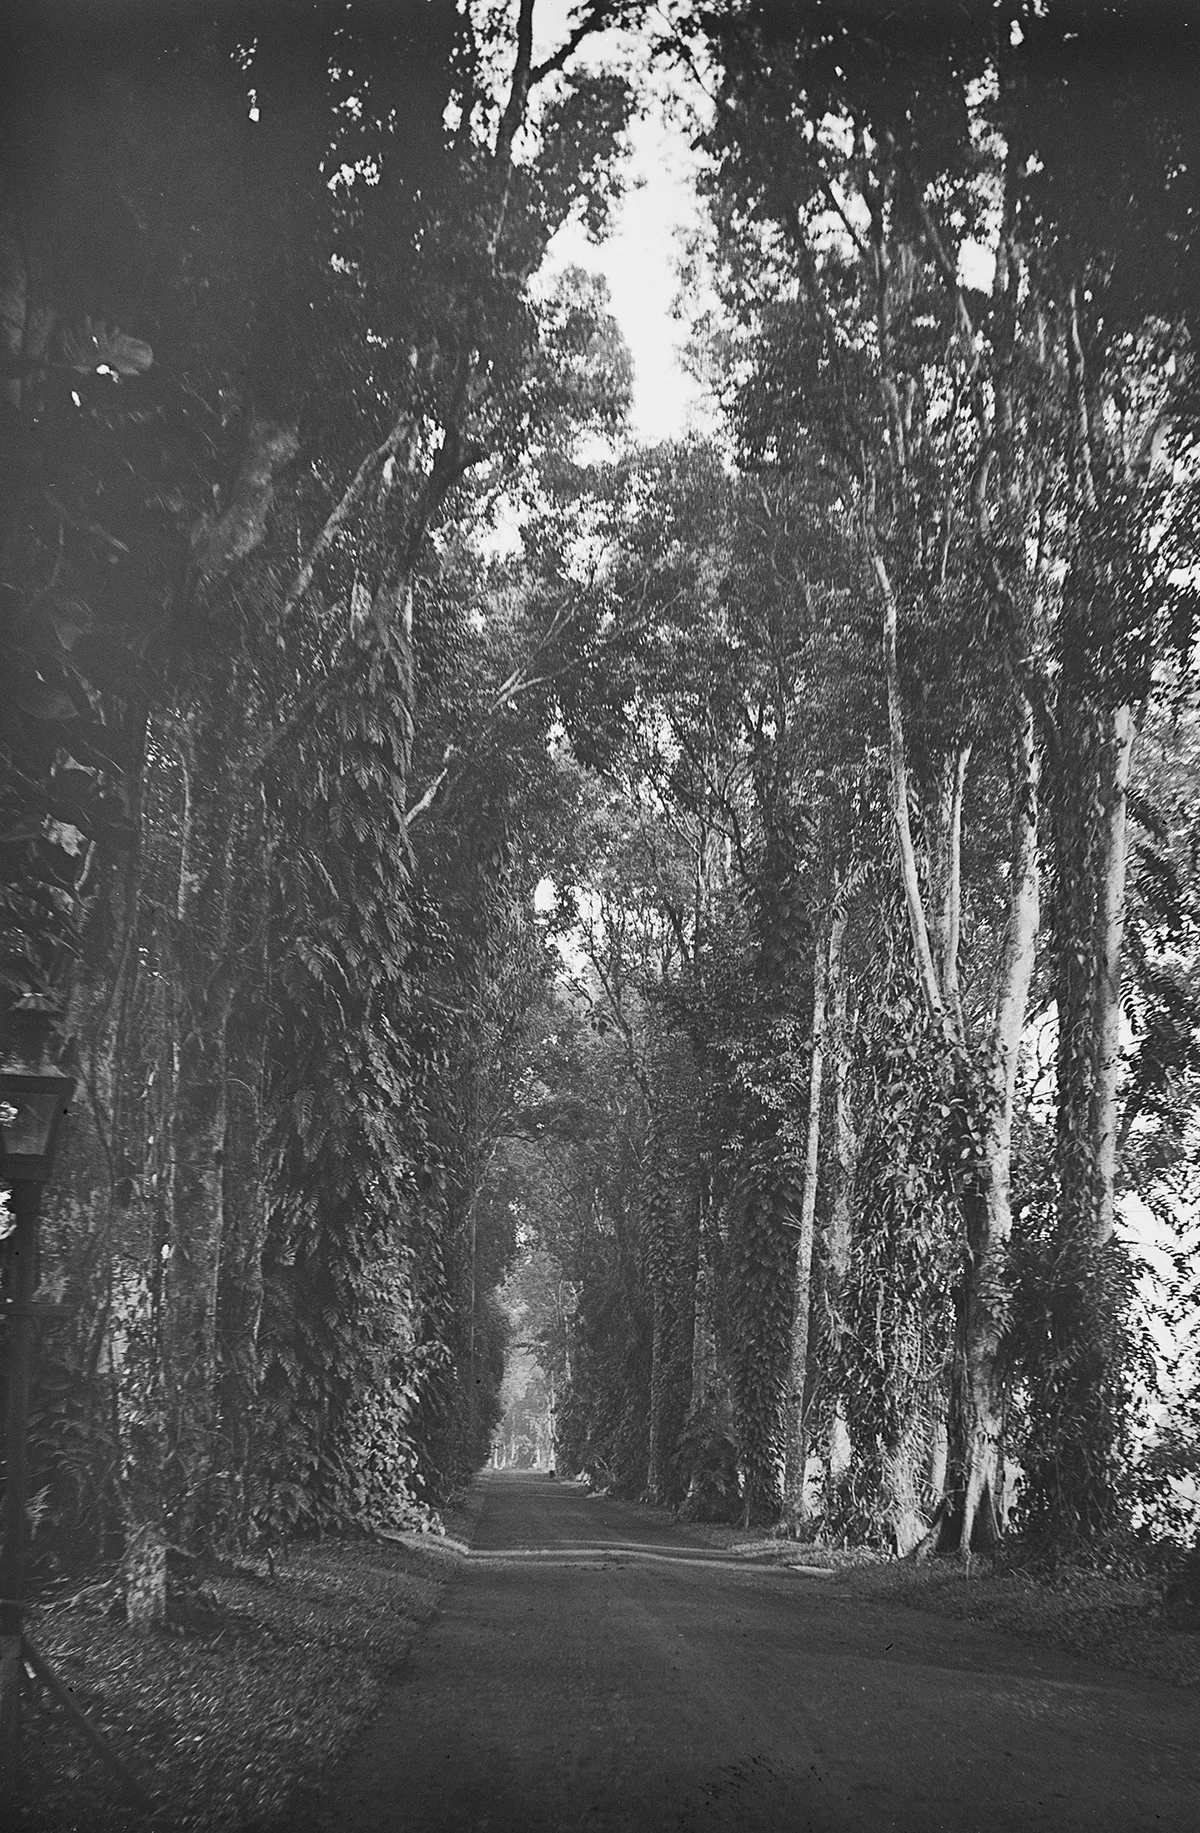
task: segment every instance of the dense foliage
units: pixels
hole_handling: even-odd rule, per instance
[[[550,296],[529,290],[552,230],[574,209],[602,230],[630,100],[620,79],[566,68],[596,26],[628,9],[589,6],[535,63],[531,6],[463,12],[451,0],[387,10],[365,2],[347,9],[171,9],[101,21],[55,5],[19,15],[11,33],[2,234],[5,440],[3,773],[6,997],[58,994],[82,1086],[45,1231],[44,1284],[59,1286],[73,1321],[48,1346],[39,1445],[43,1558],[105,1538],[123,1547],[131,1615],[162,1612],[164,1546],[398,1517],[444,1497],[486,1454],[502,1370],[504,1325],[490,1299],[512,1243],[476,1230],[479,1192],[530,999],[546,970],[530,907],[552,792],[545,743],[554,679],[594,637],[488,558],[473,535],[499,491],[537,493],[540,467],[621,421],[628,367],[595,285],[569,278]]]
[[[1134,1525],[1185,1533],[1195,1457],[1194,1117],[1199,1069],[1195,815],[1197,133],[1193,34],[1123,5],[723,1],[661,13],[634,0],[585,0],[549,46],[534,2],[158,9],[103,25],[51,0],[17,17],[0,213],[3,1001],[56,1003],[81,1090],[44,1222],[43,1287],[72,1308],[42,1345],[33,1435],[42,1566],[120,1551],[132,1617],[162,1613],[166,1548],[425,1519],[490,1453],[558,1462],[672,1507],[924,1551],[988,1547],[1014,1525],[1043,1558],[1107,1549]],[[695,251],[694,363],[712,384],[720,433],[648,450],[628,442],[629,361],[598,281],[540,272],[553,232],[571,216],[604,233],[635,98],[592,40],[625,23],[643,54],[704,74],[707,228]],[[1159,1344],[1142,1332],[1131,1226],[1159,1226]]]
[[[655,1262],[664,1160],[690,1227],[680,1276],[691,1295],[692,1408],[676,1456],[712,1465],[708,1489],[731,1512],[919,1549],[989,1546],[1014,1521],[1038,1555],[1103,1557],[1135,1521],[1189,1520],[1192,1261],[1194,946],[1163,758],[1182,770],[1194,696],[1196,163],[1192,34],[1171,9],[728,3],[688,20],[691,65],[715,74],[707,148],[712,235],[695,262],[723,303],[699,330],[698,364],[721,401],[732,452],[689,447],[642,457],[609,567],[656,620],[606,770],[636,832],[636,865],[621,822],[559,871],[591,925],[580,997],[618,1007],[643,1075],[664,1047],[687,1052],[694,1086],[685,1166],[664,1148],[649,1109],[634,1214],[649,1280],[614,1313],[608,1273],[579,1287],[580,1364],[567,1395],[571,1455],[598,1465],[591,1436],[635,1378],[651,1435],[658,1387]],[[1176,1242],[1166,1301],[1175,1333],[1152,1348],[1139,1323],[1137,1249],[1151,1214]],[[662,1494],[644,1445],[607,1436],[603,1468],[628,1488]],[[1149,1089],[1178,1093],[1151,1116]]]

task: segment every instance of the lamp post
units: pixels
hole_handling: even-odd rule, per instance
[[[27,1421],[31,1370],[33,1321],[40,1311],[33,1300],[37,1282],[37,1227],[42,1189],[50,1175],[61,1125],[74,1092],[74,1080],[51,1063],[49,1051],[56,1013],[50,1001],[32,995],[11,1008],[8,1020],[8,1047],[0,1058],[0,1182],[9,1185],[11,1217],[6,1235],[3,1316],[7,1341],[4,1526],[3,1554],[0,1563],[0,1777],[11,1786],[18,1773],[22,1665],[28,1654],[24,1640],[27,1473]]]

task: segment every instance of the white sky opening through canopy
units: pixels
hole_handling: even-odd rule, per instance
[[[627,64],[640,92],[640,105],[630,126],[625,194],[614,210],[611,231],[602,243],[591,242],[578,220],[569,220],[552,239],[540,277],[545,284],[570,265],[603,275],[609,286],[612,312],[630,349],[634,368],[631,432],[638,441],[649,444],[680,437],[708,420],[703,388],[687,371],[680,357],[688,326],[674,315],[685,238],[703,221],[696,185],[699,157],[691,148],[678,105],[686,78],[665,67],[650,73],[648,41],[642,56],[635,35],[606,33],[596,39],[589,58],[599,67],[617,50],[617,61]],[[535,13],[535,29],[551,45],[564,37],[573,8],[564,0],[543,0]],[[688,83],[687,104],[705,102],[696,84]]]

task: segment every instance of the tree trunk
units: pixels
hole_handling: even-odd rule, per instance
[[[166,1564],[169,1431],[167,1397],[164,1388],[163,1317],[164,1270],[169,1247],[170,1127],[174,1093],[174,1056],[162,975],[156,977],[138,1014],[144,1037],[158,1048],[149,1058],[153,1087],[149,1094],[144,1160],[139,1169],[137,1197],[130,1210],[114,1272],[114,1326],[122,1457],[121,1485],[125,1543],[122,1576],[128,1622],[135,1628],[146,1628],[166,1620]],[[122,1065],[127,1078],[140,1066],[136,1055]]]
[[[822,937],[814,964],[812,1043],[803,1191],[795,1255],[784,1487],[784,1515],[793,1535],[805,1515],[805,1480],[807,1441],[804,1402],[808,1365],[813,1246],[818,1175],[827,996],[830,981],[836,978],[845,923],[845,916],[839,909],[830,920],[827,940]]]
[[[1012,1223],[1010,1189],[1012,1123],[1016,1072],[1035,959],[1039,919],[1038,808],[1039,766],[1032,707],[1024,690],[1012,682],[1014,770],[1011,891],[1003,956],[988,1037],[963,1096],[974,1107],[980,1149],[972,1187],[963,1192],[968,1247],[959,1302],[958,1361],[952,1388],[948,1493],[932,1533],[940,1547],[956,1543],[961,1551],[993,1542],[1000,1531],[996,1503],[1003,1411],[999,1350],[1007,1315],[1006,1270]],[[919,974],[931,1018],[939,1025],[947,1042],[965,1054],[967,1043],[956,1020],[955,1002],[937,981],[907,815],[908,781],[896,641],[896,605],[883,562],[874,562],[885,604],[884,644],[888,691],[894,809],[901,873]],[[951,879],[957,889],[956,833],[960,825],[967,752],[959,751],[951,832]],[[950,941],[957,933],[957,910],[947,911],[945,970],[953,976],[950,991],[956,995],[956,975]]]
[[[696,1259],[693,1292],[693,1337],[691,1403],[693,1410],[702,1407],[710,1396],[716,1377],[716,1342],[712,1309],[714,1274],[710,1233],[712,1225],[712,1189],[711,1168],[703,1163],[697,1181],[696,1208]]]
[[[139,888],[139,856],[134,848],[124,858],[114,857],[96,875],[105,888],[88,915],[81,960],[73,979],[65,1027],[77,1051],[81,1077],[51,1186],[47,1187],[42,1232],[47,1264],[59,1270],[71,1316],[57,1336],[57,1345],[82,1378],[90,1421],[101,1435],[109,1430],[111,1394],[108,1381],[98,1377],[98,1368],[108,1360],[112,1324],[114,1227],[119,1211],[129,1203],[129,1161],[122,1121],[121,1051],[125,1030],[124,1016],[139,975],[139,955],[135,943]],[[93,1461],[85,1474],[91,1500],[115,1526],[109,1473]],[[80,1516],[95,1530],[95,1514],[80,1508]]]
[[[651,1276],[653,1281],[653,1327],[651,1381],[651,1407],[648,1440],[647,1495],[652,1504],[665,1505],[679,1499],[671,1465],[687,1411],[692,1345],[685,1340],[686,1313],[694,1286],[686,1279],[679,1224],[671,1192],[661,1183],[652,1198]]]
[[[781,1167],[764,1153],[761,1161],[749,1156],[729,1197],[729,1250],[737,1286],[733,1295],[743,1319],[755,1321],[757,1328],[743,1327],[731,1346],[731,1392],[743,1487],[743,1525],[774,1525],[781,1515],[788,1361],[788,1277],[794,1262],[795,1221],[801,1197],[788,1167]]]
[[[843,1308],[845,1288],[851,1265],[853,1196],[857,1144],[850,1101],[846,977],[839,951],[831,966],[832,1018],[833,1143],[829,1222],[826,1237],[826,1260],[824,1286],[826,1314],[826,1356],[834,1390],[830,1421],[825,1506],[827,1515],[840,1485],[850,1468],[853,1450],[842,1373],[842,1341],[845,1325]]]
[[[233,995],[228,960],[234,870],[242,826],[236,800],[230,795],[215,733],[204,744],[194,716],[179,739],[189,783],[189,820],[180,862],[175,953],[179,982],[176,1092],[172,1117],[173,1156],[163,1314],[163,1345],[173,1453],[173,1529],[181,1544],[189,1545],[210,1510],[217,1423],[217,1294],[225,1224],[223,1163],[226,1144],[228,1077],[226,1034]]]
[[[1126,904],[1127,850],[1127,800],[1135,728],[1132,706],[1113,708],[1104,756],[1105,776],[1099,846],[1095,933],[1095,977],[1093,1027],[1095,1065],[1092,1082],[1091,1127],[1094,1161],[1095,1234],[1098,1246],[1106,1246],[1115,1228],[1115,1190],[1119,1122],[1117,1100],[1121,1058],[1121,986]]]
[[[261,1094],[264,1072],[266,1013],[255,1003],[246,1012],[235,1014],[227,1032],[227,1113],[222,1177],[223,1244],[218,1276],[216,1335],[218,1410],[217,1440],[220,1468],[226,1473],[216,1512],[220,1530],[240,1546],[251,1530],[251,1517],[256,1499],[253,1460],[254,1423],[258,1392],[258,1338],[263,1296],[262,1252],[266,1234],[267,1204],[261,1165],[265,1148]]]
[[[882,1505],[892,1533],[896,1553],[902,1558],[914,1551],[926,1536],[927,1518],[921,1507],[921,1473],[929,1454],[929,1438],[926,1421],[918,1411],[913,1411],[902,1423],[899,1435],[884,1451],[881,1470]]]
[[[884,601],[884,652],[889,722],[892,809],[897,841],[897,857],[918,976],[930,1015],[948,1032],[946,1009],[933,958],[927,918],[921,891],[909,815],[909,769],[904,731],[898,655],[898,609],[889,574],[881,557],[874,557],[874,567]]]
[[[1044,1293],[1050,1352],[1035,1377],[1036,1431],[1027,1461],[1027,1504],[1032,1532],[1056,1553],[1093,1544],[1111,1528],[1115,1509],[1113,1470],[1126,1402],[1120,1386],[1128,1347],[1124,1341],[1122,1247],[1113,1237],[1118,1129],[1116,1103],[1120,1064],[1121,983],[1127,863],[1127,795],[1134,731],[1133,711],[1127,704],[1099,713],[1081,668],[1065,685],[1061,705],[1063,773],[1056,844],[1058,875],[1057,985],[1059,1009],[1057,1178],[1058,1206],[1056,1237]]]
[[[971,745],[962,745],[959,749],[947,800],[946,821],[946,856],[944,887],[941,977],[946,1002],[960,1037],[965,1035],[958,965],[961,922],[961,832],[966,773],[971,754]]]
[[[969,1406],[966,1479],[959,1542],[961,1552],[995,1540],[999,1534],[998,1501],[1003,1412],[999,1351],[1007,1320],[1007,1258],[1012,1226],[1010,1187],[1013,1114],[1017,1068],[1035,961],[1040,905],[1038,842],[1039,765],[1032,708],[1025,696],[1014,688],[1017,706],[1012,819],[1013,846],[1010,901],[1004,951],[985,1066],[981,1200],[970,1205],[971,1236],[965,1296],[966,1376]]]
[[[1098,1060],[1092,1030],[1097,1007],[1094,951],[1098,928],[1095,892],[1100,835],[1095,812],[1102,797],[1099,717],[1091,701],[1081,637],[1067,653],[1067,673],[1059,697],[1060,759],[1055,832],[1055,989],[1058,1023],[1057,1054],[1057,1131],[1058,1233],[1061,1241],[1096,1236],[1095,1183],[1092,1124],[1095,1109],[1093,1079]]]
[[[179,1052],[179,1089],[174,1118],[177,1131],[172,1216],[171,1255],[167,1271],[163,1343],[172,1403],[172,1436],[179,1486],[176,1532],[184,1546],[191,1540],[208,1508],[216,1429],[216,1324],[218,1283],[225,1226],[223,1166],[227,1123],[227,1098],[225,1034],[229,1008],[228,996],[221,993],[208,1009],[196,1012]]]

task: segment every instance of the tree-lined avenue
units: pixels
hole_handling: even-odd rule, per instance
[[[1022,1599],[1012,1618],[1092,1649],[1188,1688],[1199,1682],[1200,1410],[1200,8],[1131,0],[213,0],[30,0],[0,37],[0,992],[0,1375],[8,1496],[0,1572],[0,1771],[18,1743],[23,1613],[112,1588],[129,1635],[193,1634],[200,1575],[265,1574],[264,1610],[285,1609],[288,1554],[436,1532],[487,1462],[478,1537],[389,1714],[341,1777],[331,1810],[348,1828],[1200,1828],[1197,1700],[867,1599],[869,1585],[720,1553],[700,1523],[888,1558]],[[691,431],[651,441],[637,356],[597,263],[660,127],[689,179],[670,334],[698,394]],[[377,1695],[366,1636],[339,1676],[365,1685],[343,1716],[319,1677],[320,1737],[285,1679],[275,1778],[235,1773],[211,1690],[154,1683],[174,1714],[174,1827],[258,1832]],[[35,1238],[16,1227],[27,1098],[73,1085]],[[79,1657],[78,1688],[137,1747],[108,1616]],[[223,1804],[182,1758],[220,1752]],[[169,1766],[147,1710],[147,1769]]]

